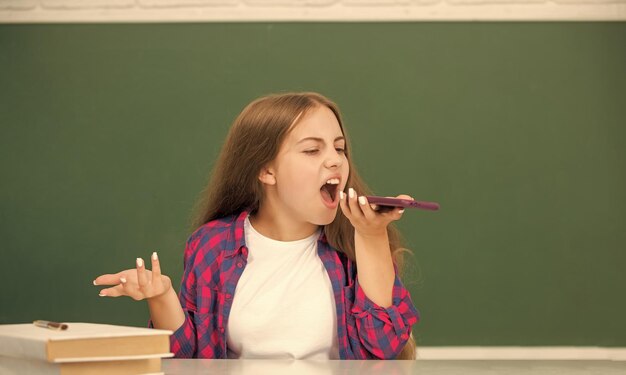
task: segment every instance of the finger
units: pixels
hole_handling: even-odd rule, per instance
[[[378,206],[377,212],[381,214],[386,214],[394,210],[396,208],[393,206],[389,206],[381,205],[383,206]]]
[[[363,212],[362,212],[358,202],[356,193],[353,188],[349,188],[348,197],[348,204],[352,215],[357,218],[363,218]]]
[[[152,257],[151,255],[152,265],[152,280],[153,286],[156,282],[160,282],[161,278],[161,274],[160,263],[158,257],[157,252],[153,252]]]
[[[388,213],[388,214],[391,218],[391,220],[395,221],[401,219],[405,210],[405,208],[401,207],[395,207],[393,210]]]
[[[345,192],[341,191],[339,192],[340,196],[340,205],[341,209],[345,216],[349,219],[351,218],[351,214],[347,201],[347,196]]]
[[[372,220],[376,217],[376,213],[370,206],[366,197],[365,196],[361,196],[358,198],[358,202],[364,215],[368,220]]]
[[[398,208],[394,210],[394,220],[399,220],[402,216],[405,210],[403,207],[398,207]],[[410,196],[405,194],[400,194],[402,195],[398,195],[397,198],[404,199],[414,200],[414,198]]]
[[[141,258],[137,258],[136,260],[137,272],[138,284],[140,287],[144,287],[148,284],[148,280],[145,269],[145,265],[143,259]]]
[[[100,291],[99,296],[104,297],[117,297],[125,295],[123,291],[123,287],[121,286],[122,285],[111,288],[104,289]]]
[[[93,285],[116,285],[120,283],[120,278],[124,273],[124,271],[114,274],[107,274],[99,276],[95,279],[93,281]]]

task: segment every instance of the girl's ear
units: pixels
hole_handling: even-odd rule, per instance
[[[276,179],[274,174],[274,170],[270,167],[263,167],[259,175],[259,180],[263,183],[269,185],[275,185],[276,183]]]

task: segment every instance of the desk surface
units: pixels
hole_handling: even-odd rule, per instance
[[[546,360],[542,361],[528,360],[499,360],[495,361],[475,360],[383,361],[316,361],[294,360],[221,360],[199,359],[168,359],[163,361],[163,371],[166,375],[191,374],[256,375],[280,375],[284,374],[311,375],[338,375],[342,374],[377,375],[406,375],[410,374],[429,375],[444,375],[461,374],[465,375],[484,374],[510,374],[514,375],[523,374],[574,375],[580,374],[621,375],[626,374],[626,362],[593,360],[574,360],[568,361]]]

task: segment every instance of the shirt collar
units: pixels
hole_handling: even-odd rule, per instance
[[[234,222],[230,235],[229,242],[229,246],[224,251],[226,257],[231,257],[242,251],[242,249],[246,247],[245,238],[244,226],[245,220],[250,214],[250,210],[248,209],[242,211],[239,215],[235,217]],[[327,237],[323,228],[320,235],[317,242],[321,244],[328,245]]]
[[[246,246],[245,242],[244,225],[245,220],[248,216],[250,211],[248,210],[243,210],[239,215],[235,217],[234,222],[231,228],[228,244],[224,250],[224,255],[227,257],[231,257],[242,251],[242,249]]]

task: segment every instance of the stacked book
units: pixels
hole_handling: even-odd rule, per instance
[[[85,323],[64,323],[62,329],[52,329],[31,324],[16,324],[0,325],[0,374],[60,374],[64,375],[83,374],[162,374],[161,359],[174,356],[170,351],[169,337],[172,331],[112,325]]]

